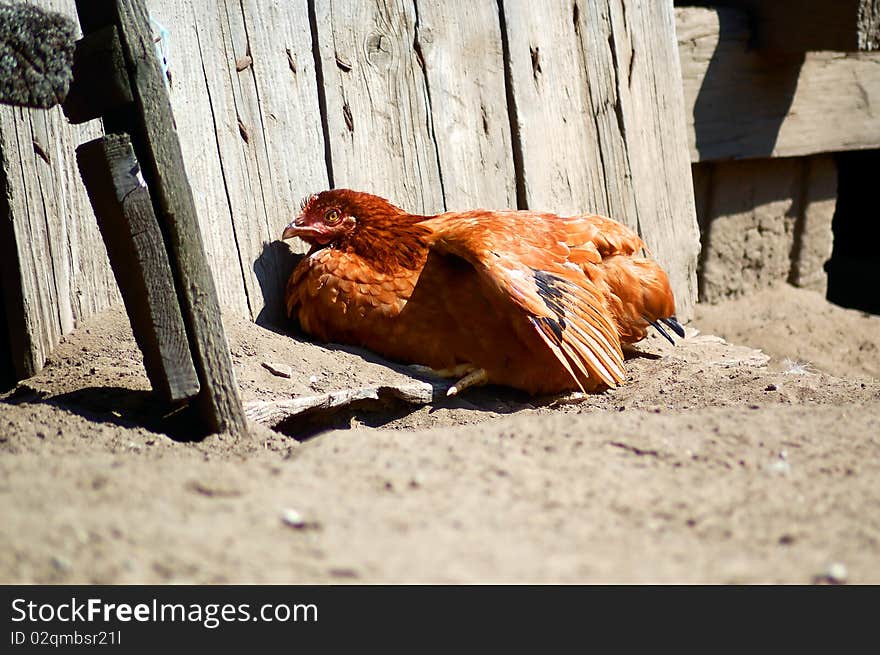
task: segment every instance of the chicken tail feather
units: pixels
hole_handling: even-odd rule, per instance
[[[676,316],[672,316],[663,318],[659,320],[670,328],[681,338],[685,338],[685,331],[683,327],[677,320]]]
[[[596,300],[582,287],[562,277],[542,271],[534,271],[534,277],[539,295],[547,307],[556,315],[556,319],[543,317],[538,321],[547,337],[552,334],[559,349],[569,363],[569,371],[580,386],[593,387],[596,375],[609,387],[614,387],[624,381],[626,376],[622,363],[622,354],[617,336],[613,332],[613,327],[597,307]],[[574,375],[575,371],[582,376]]]
[[[664,338],[670,342],[670,344],[675,345],[673,338],[666,331],[659,322],[655,321],[651,321],[645,317],[645,320],[659,332]]]

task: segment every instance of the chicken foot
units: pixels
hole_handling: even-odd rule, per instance
[[[470,387],[488,383],[488,374],[485,369],[479,368],[475,368],[473,364],[460,364],[453,367],[441,369],[436,369],[422,365],[414,364],[407,367],[418,374],[433,377],[446,378],[459,378],[457,382],[447,390],[447,396],[453,396]]]
[[[482,368],[473,370],[459,380],[451,387],[447,390],[447,396],[450,397],[457,395],[461,391],[473,386],[479,386],[487,383],[489,378],[486,370]]]

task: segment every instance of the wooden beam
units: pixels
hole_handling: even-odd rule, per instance
[[[129,72],[135,71],[132,88],[140,122],[135,128],[135,143],[141,150],[137,153],[150,186],[152,198],[163,228],[168,246],[182,313],[201,387],[198,402],[206,427],[213,432],[246,433],[246,423],[222,322],[213,276],[206,258],[191,190],[185,172],[185,168],[163,75],[156,56],[144,0],[116,0],[116,9],[121,41]]]
[[[162,230],[173,274],[180,308],[200,388],[195,404],[207,432],[230,432],[237,435],[246,433],[246,422],[237,387],[224,331],[213,277],[206,258],[191,190],[187,178],[164,77],[156,57],[146,6],[143,0],[118,0],[95,3],[85,0],[76,0],[84,29],[97,29],[111,22],[117,27],[126,68],[131,81],[134,110],[126,113],[112,112],[105,116],[105,129],[129,131],[136,155],[149,188],[154,210]]]
[[[880,50],[880,3],[874,0],[677,0],[676,5],[705,5],[735,9],[746,12],[753,27],[751,46],[756,49],[779,52],[838,51],[846,52]]]
[[[81,174],[89,194],[117,282],[120,288],[135,338],[144,356],[144,365],[154,391],[168,404],[190,399],[199,392],[200,385],[192,360],[163,238],[153,208],[149,192],[144,181],[129,138],[123,134],[114,134],[86,143],[77,148],[77,158]]]
[[[796,55],[775,55],[756,51],[750,47],[750,21],[745,13],[730,9],[678,8],[675,13],[683,82],[690,153],[692,162],[731,159],[799,156],[818,153],[880,147],[880,53],[809,52]]]
[[[71,123],[76,124],[87,122],[133,102],[133,98],[117,29],[114,25],[108,25],[96,32],[91,33],[76,42],[73,63],[73,81],[62,108],[65,115]]]

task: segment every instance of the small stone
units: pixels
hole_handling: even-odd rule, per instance
[[[57,571],[61,572],[65,572],[69,571],[72,567],[71,563],[65,558],[61,556],[56,555],[51,558],[51,564]]]
[[[846,567],[843,563],[835,562],[830,565],[827,572],[827,575],[830,580],[836,583],[841,584],[846,582],[848,577],[848,572]]]
[[[291,367],[285,364],[264,361],[261,365],[274,375],[286,378],[291,378],[292,374],[292,370]]]
[[[848,577],[848,572],[845,565],[839,562],[834,562],[828,566],[827,570],[824,573],[814,576],[813,581],[814,584],[846,584]]]
[[[785,457],[785,453],[780,453],[779,458],[767,464],[765,468],[766,472],[784,475],[788,475],[791,471],[791,466]]]
[[[777,385],[771,383],[766,386],[765,391],[771,392],[773,391],[777,391],[778,388]]]
[[[281,520],[286,525],[298,529],[306,528],[306,522],[298,511],[291,508],[287,508],[282,511]]]
[[[333,568],[328,571],[329,575],[340,578],[355,578],[360,577],[355,569],[339,567],[341,568]]]

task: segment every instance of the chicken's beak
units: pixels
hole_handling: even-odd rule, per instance
[[[304,226],[304,216],[299,216],[286,226],[282,234],[282,240],[284,240],[298,236],[302,233],[302,229]]]

